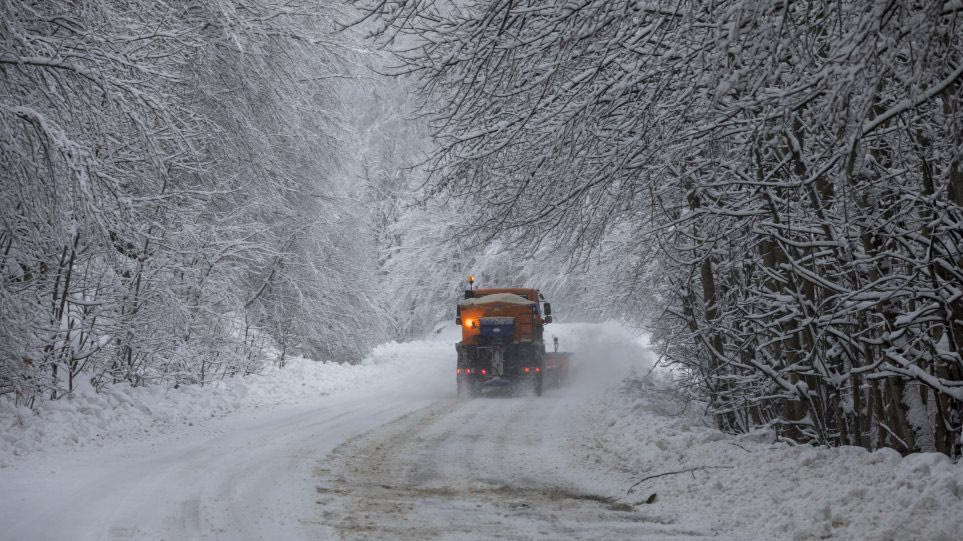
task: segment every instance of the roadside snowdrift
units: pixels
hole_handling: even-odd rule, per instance
[[[659,381],[659,373],[650,373],[650,355],[640,363],[629,342],[619,340],[618,330],[599,328],[593,333],[577,328],[570,336],[584,361],[596,362],[592,370],[583,363],[579,375],[626,369],[619,382],[611,381],[603,387],[589,385],[578,406],[572,409],[572,429],[579,461],[598,464],[599,476],[622,478],[621,484],[610,486],[607,495],[671,520],[688,521],[697,516],[704,526],[724,537],[735,532],[757,532],[762,539],[900,539],[957,540],[963,530],[963,464],[953,464],[944,454],[922,453],[903,458],[890,448],[871,453],[859,447],[831,448],[776,443],[770,431],[736,437],[713,429],[698,403],[685,404],[666,381]],[[577,382],[572,391],[577,393],[584,382]],[[642,503],[654,495],[652,504]]]
[[[105,444],[112,441],[167,432],[176,428],[250,409],[306,403],[324,396],[378,388],[392,392],[418,393],[428,398],[446,396],[449,371],[453,350],[447,335],[433,335],[434,340],[379,345],[360,365],[319,362],[303,358],[291,358],[283,369],[269,367],[260,374],[217,381],[203,387],[190,385],[174,389],[158,387],[132,387],[128,384],[112,385],[98,393],[88,386],[79,388],[70,396],[59,400],[41,402],[36,411],[17,405],[7,398],[0,397],[0,467],[9,466],[18,458],[40,451]],[[410,385],[399,385],[398,378],[411,378],[413,371],[422,375],[421,381]]]

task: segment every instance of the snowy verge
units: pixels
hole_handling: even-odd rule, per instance
[[[900,539],[957,540],[963,530],[963,464],[953,464],[944,454],[920,453],[903,458],[890,448],[872,452],[856,447],[832,448],[776,443],[770,431],[734,437],[709,427],[698,404],[685,405],[665,383],[656,383],[641,370],[582,404],[580,425],[593,427],[579,446],[585,460],[618,469],[626,480],[618,495],[621,500],[659,514],[681,519],[698,515],[705,525],[725,537],[727,532],[755,532],[763,539]]]
[[[251,409],[308,403],[321,397],[397,385],[397,378],[389,380],[385,374],[407,374],[413,371],[434,375],[419,385],[418,392],[439,391],[441,369],[453,356],[453,348],[435,335],[433,340],[381,344],[359,365],[314,361],[303,358],[290,358],[284,368],[270,367],[259,374],[216,381],[203,387],[192,385],[171,389],[158,386],[132,387],[128,384],[111,385],[98,392],[89,386],[77,388],[73,394],[59,400],[41,402],[35,410],[15,405],[9,397],[0,397],[0,467],[10,466],[17,460],[40,451],[108,444],[119,440],[144,437]]]

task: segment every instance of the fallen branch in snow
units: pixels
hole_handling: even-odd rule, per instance
[[[745,447],[737,443],[729,441],[728,443],[737,447],[749,453],[751,453],[751,451]]]
[[[731,469],[734,467],[728,466],[696,466],[698,467],[689,468],[682,470],[666,472],[645,477],[636,482],[627,490],[626,495],[628,495],[639,485],[645,481],[652,479],[670,475],[687,473],[691,473],[698,470],[719,469]]]

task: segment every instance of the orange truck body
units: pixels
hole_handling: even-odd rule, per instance
[[[514,390],[529,387],[538,395],[542,393],[543,379],[550,385],[561,383],[561,375],[568,372],[568,357],[564,353],[547,354],[544,341],[544,326],[552,321],[550,306],[535,288],[485,288],[465,290],[465,299],[458,303],[456,320],[462,329],[462,340],[455,346],[458,357],[456,374],[459,396],[470,396],[499,387],[506,387]],[[546,366],[548,356],[552,361]]]
[[[522,305],[506,302],[495,302],[472,306],[458,305],[458,315],[462,322],[462,344],[468,344],[477,345],[479,341],[480,329],[479,323],[482,317],[512,317],[515,321],[513,342],[532,341],[541,341],[543,337],[543,327],[545,322],[539,310],[533,310],[533,306],[537,307],[539,300],[538,290],[521,288],[488,288],[481,289],[469,290],[475,299],[491,295],[506,293],[516,295],[531,301],[533,305]]]

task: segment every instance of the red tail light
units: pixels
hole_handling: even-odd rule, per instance
[[[481,375],[487,375],[487,373],[486,369],[481,369]]]
[[[471,375],[472,372],[470,368],[466,368],[465,371],[466,375]]]
[[[528,367],[524,367],[523,370],[525,374],[530,373],[530,370],[532,370]]]
[[[541,371],[541,367],[536,367],[535,370],[536,373],[540,373]]]
[[[462,373],[462,369],[460,368],[456,368],[456,375],[460,375]]]

